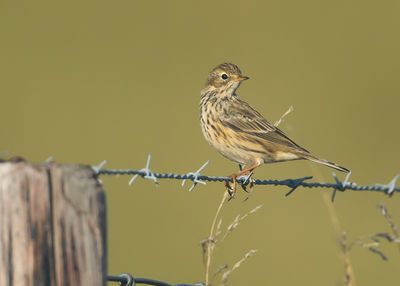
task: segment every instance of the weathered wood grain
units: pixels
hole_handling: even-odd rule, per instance
[[[105,285],[106,269],[106,228],[105,197],[102,189],[90,168],[85,166],[48,164],[34,165],[24,162],[5,162],[0,164],[0,286],[26,285],[30,286],[51,285]]]

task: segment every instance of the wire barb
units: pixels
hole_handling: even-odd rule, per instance
[[[292,180],[288,180],[290,183],[290,185],[287,185],[291,188],[285,195],[286,197],[290,195],[300,186],[301,186],[304,181],[314,178],[311,176],[307,176],[309,177],[305,177]]]
[[[349,185],[349,179],[351,174],[351,170],[350,172],[346,174],[345,180],[343,182],[339,180],[335,172],[332,173],[332,175],[337,185],[334,189],[331,197],[331,201],[334,202],[334,199],[335,201],[337,191],[341,191],[342,192],[346,191],[346,187],[348,183]]]
[[[128,184],[131,185],[132,185],[135,180],[139,175],[143,178],[146,179],[153,180],[155,184],[157,184],[159,183],[156,176],[155,177],[149,167],[150,165],[151,158],[151,154],[149,154],[147,160],[145,168],[142,169],[132,177]]]
[[[198,179],[199,176],[201,176],[200,172],[208,165],[209,161],[207,161],[195,172],[190,172],[186,174],[193,183],[191,187],[189,188],[189,192],[191,192],[198,183],[206,185],[205,184],[207,183],[203,181]],[[182,183],[182,187],[183,187],[187,179],[183,179]]]
[[[396,183],[398,179],[400,176],[400,174],[399,174],[395,176],[389,183],[385,185],[380,185],[382,186],[386,188],[387,188],[386,194],[390,197],[393,195],[396,190]]]
[[[90,167],[94,170],[94,171],[96,174],[99,173],[100,170],[107,164],[107,160],[103,160],[103,161],[96,165]]]

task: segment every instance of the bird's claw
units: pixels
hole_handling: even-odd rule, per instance
[[[243,190],[247,193],[252,193],[254,189],[255,184],[255,180],[251,178],[250,178],[248,182],[246,184],[242,183],[241,186]],[[249,186],[249,190],[247,190],[247,186]]]
[[[233,199],[235,195],[236,191],[236,178],[231,178],[232,182],[230,181],[226,181],[225,184],[226,189],[230,197],[229,200]]]
[[[230,197],[229,199],[230,201],[233,197],[234,198],[236,191],[237,183],[238,181],[241,187],[246,193],[250,193],[254,190],[255,180],[250,177],[254,174],[251,171],[247,176],[243,176],[241,180],[239,179],[237,182],[237,178],[233,176],[230,176],[231,181],[227,181],[225,182],[225,186]],[[249,186],[249,190],[247,189]]]
[[[240,184],[242,189],[247,193],[251,193],[253,191],[255,183],[255,180],[252,178],[251,177],[253,174],[253,172],[250,172],[244,179]],[[248,192],[247,187],[248,185],[250,189]]]

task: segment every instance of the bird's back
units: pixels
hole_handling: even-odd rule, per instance
[[[222,154],[226,157],[241,164],[250,164],[256,161],[270,162],[291,160],[298,159],[297,153],[308,153],[308,151],[298,145],[290,139],[279,129],[268,122],[264,117],[248,104],[235,95],[230,97],[211,97],[202,99],[201,108],[201,122],[203,133],[210,145],[214,147]]]

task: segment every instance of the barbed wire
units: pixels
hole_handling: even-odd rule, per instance
[[[334,201],[337,191],[343,192],[347,190],[365,192],[363,191],[381,192],[391,197],[396,192],[400,192],[400,188],[396,187],[396,183],[400,175],[396,175],[388,184],[360,185],[349,180],[352,172],[348,173],[343,181],[339,179],[335,173],[331,173],[335,182],[313,182],[307,181],[313,178],[312,176],[308,176],[300,178],[276,180],[277,179],[256,179],[251,181],[255,185],[262,185],[285,186],[289,187],[290,189],[285,195],[287,196],[293,193],[298,187],[311,188],[324,188],[333,190],[332,197],[332,201]],[[197,171],[180,174],[174,173],[160,173],[151,171],[150,167],[151,155],[148,155],[147,161],[145,167],[141,169],[113,169],[103,168],[107,161],[102,162],[98,165],[92,167],[97,175],[131,175],[132,177],[129,182],[131,186],[138,176],[142,177],[144,179],[152,180],[154,183],[159,184],[159,179],[169,179],[182,180],[182,187],[187,179],[192,181],[192,185],[189,189],[191,192],[197,184],[206,184],[206,182],[230,182],[232,178],[225,176],[212,176],[202,175],[201,172],[207,166],[208,161],[200,167]],[[250,182],[249,176],[240,176],[235,180],[241,185],[246,186]]]
[[[165,282],[152,279],[144,278],[136,278],[131,275],[131,274],[127,273],[123,273],[117,276],[109,275],[106,277],[107,281],[112,282],[118,282],[120,286],[134,286],[137,284],[141,284],[157,286],[204,286],[204,284],[202,283],[188,284],[170,284]]]

